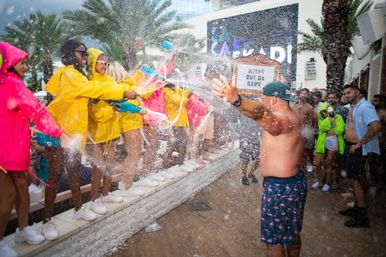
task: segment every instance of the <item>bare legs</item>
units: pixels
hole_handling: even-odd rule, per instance
[[[287,246],[281,245],[274,245],[268,244],[267,247],[267,256],[270,257],[297,257],[300,255],[301,245],[301,238],[299,234],[294,244],[290,245],[285,245]]]
[[[49,187],[46,188],[45,193],[45,205],[44,212],[45,222],[49,221],[52,216],[54,208],[57,191],[57,184],[59,180],[60,174],[63,169],[63,164],[65,165],[68,173],[68,178],[69,184],[72,194],[72,199],[75,207],[75,211],[78,211],[82,206],[81,199],[81,195],[79,175],[79,170],[81,162],[81,152],[70,153],[66,153],[62,148],[47,148],[47,153],[49,161],[49,172],[48,181]]]
[[[103,175],[103,182],[102,195],[104,196],[108,195],[111,186],[112,180],[111,174],[107,176],[107,172],[111,172],[112,168],[109,164],[113,159],[112,155],[113,151],[108,150],[110,149],[114,149],[115,141],[111,142],[91,145],[89,152],[92,157],[91,164],[93,168],[93,171],[91,179],[91,195],[93,201],[99,198],[99,193],[100,183]],[[102,169],[104,170],[105,174],[102,173]],[[106,147],[110,147],[107,150]],[[104,154],[104,150],[107,152]]]
[[[2,240],[3,239],[6,228],[12,209],[17,197],[17,193],[16,188],[11,175],[9,171],[6,175],[6,173],[0,171],[0,186],[1,190],[0,199],[0,240]]]
[[[29,209],[30,205],[30,198],[28,188],[28,177],[27,172],[12,172],[11,175],[16,189],[17,195],[15,203],[15,208],[17,213],[18,219],[18,225],[20,230],[22,230],[26,227],[28,226]]]
[[[323,154],[316,154],[316,169],[315,176],[316,180],[320,182],[321,183],[324,179],[326,180],[325,184],[331,185],[333,177],[333,166],[334,162],[337,152],[335,151],[326,150],[326,152],[323,156]],[[324,173],[326,174],[322,174],[322,165],[324,168],[326,172]],[[324,161],[324,165],[323,164],[323,160]]]
[[[124,162],[124,166],[126,170],[126,174],[124,176],[122,180],[125,184],[126,186],[126,190],[130,188],[133,182],[133,179],[136,173],[137,173],[138,165],[142,149],[142,145],[143,141],[142,136],[140,132],[140,129],[134,129],[136,130],[131,130],[124,133],[125,144],[126,148],[128,151],[128,155]]]
[[[330,185],[332,184],[333,172],[333,167],[334,161],[337,153],[338,152],[334,151],[327,150],[326,153],[325,165],[326,169],[326,184]]]
[[[323,154],[321,154],[317,153],[316,156],[316,163],[315,178],[317,181],[322,182],[322,170]]]
[[[144,129],[145,136],[148,143],[146,146],[146,150],[144,158],[143,173],[147,174],[153,170],[154,166],[154,160],[156,159],[156,155],[159,147],[159,142],[157,136],[157,132],[153,125],[147,125],[145,124],[143,129]]]
[[[176,163],[178,165],[182,165],[184,161],[186,153],[188,138],[187,133],[186,135],[185,127],[173,127],[173,132],[174,138],[168,141],[168,145],[167,150],[164,156],[163,164],[163,168],[168,168],[172,166],[173,166],[173,164],[172,153],[176,150],[178,153],[178,157]]]

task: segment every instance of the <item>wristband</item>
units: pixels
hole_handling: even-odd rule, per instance
[[[236,100],[233,102],[231,102],[232,105],[236,107],[240,107],[242,102],[242,97],[239,95],[238,95]]]

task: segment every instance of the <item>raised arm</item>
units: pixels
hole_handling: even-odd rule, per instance
[[[272,112],[262,103],[258,101],[252,100],[241,96],[241,105],[237,108],[241,113],[257,122],[269,133],[274,136],[279,135],[292,128],[288,118],[282,116]],[[212,83],[213,93],[223,99],[232,103],[236,101],[239,97],[237,89],[234,85],[231,85],[229,81],[224,76],[220,76],[220,79],[214,79]]]
[[[36,125],[39,130],[48,135],[54,137],[58,137],[62,134],[62,130],[58,126],[51,117],[46,108],[40,103],[38,101],[34,96],[31,91],[29,91],[22,83],[18,83],[18,95],[16,100],[17,106],[22,113]]]

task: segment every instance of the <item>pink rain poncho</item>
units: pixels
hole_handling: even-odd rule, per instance
[[[166,114],[164,97],[162,91],[164,82],[159,82],[158,86],[157,87],[158,89],[148,98],[147,99],[143,99],[144,106],[148,109],[155,112],[159,113]],[[165,77],[169,75],[173,71],[174,65],[173,67],[173,62],[169,60],[165,65],[159,65],[158,72],[159,73],[161,77]],[[148,124],[151,125],[159,123],[159,115],[151,114],[147,114],[144,118],[144,124]],[[156,81],[156,79],[153,80]]]
[[[16,65],[22,58],[29,57],[27,53],[5,42],[0,42],[0,53],[3,58],[3,63],[0,70],[0,159],[0,165],[3,169],[11,171],[27,171],[30,160],[30,142],[31,138],[29,124],[30,119],[35,124],[40,131],[53,137],[59,137],[63,131],[55,124],[44,106],[37,101],[32,92],[28,90],[24,84],[22,79],[9,69]]]
[[[194,125],[195,128],[198,128],[200,124],[201,120],[202,116],[203,117],[207,114],[208,110],[208,104],[200,100],[199,96],[193,94],[190,98],[186,105],[187,112],[188,118],[190,123]]]

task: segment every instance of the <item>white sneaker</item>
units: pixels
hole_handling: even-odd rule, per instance
[[[77,211],[74,210],[73,218],[76,219],[80,220],[82,219],[87,221],[91,221],[96,219],[97,218],[96,214],[87,208],[83,206]]]
[[[168,170],[168,172],[171,172],[178,175],[182,173],[184,174],[185,172],[183,171],[181,166],[177,165],[176,166],[170,167]]]
[[[179,165],[174,165],[176,166],[173,166],[167,169],[167,171],[171,171],[172,172],[180,170],[180,169]]]
[[[306,167],[306,169],[308,173],[312,173],[314,169],[314,166],[311,164],[307,164]]]
[[[191,159],[191,160],[186,161],[184,164],[184,166],[186,166],[194,168],[198,168],[199,165],[195,162],[197,161]]]
[[[330,186],[328,184],[324,184],[323,188],[322,189],[323,192],[329,192],[330,190]]]
[[[55,224],[51,221],[50,221],[46,223],[43,223],[42,228],[42,232],[45,238],[50,241],[53,240],[57,239],[59,237],[59,233],[57,229],[56,228]]]
[[[20,231],[18,227],[15,233],[15,242],[27,242],[28,244],[35,245],[42,243],[45,239],[44,236],[37,232],[33,226],[27,226],[22,230]]]
[[[18,255],[16,251],[11,247],[3,240],[0,240],[0,256],[3,257],[17,257]]]
[[[123,198],[119,196],[112,195],[110,192],[108,195],[102,197],[103,204],[104,203],[119,203],[123,202]]]
[[[43,196],[43,192],[42,188],[39,187],[34,184],[31,184],[28,188],[30,196],[30,201],[31,203],[39,201],[42,197]]]
[[[188,165],[184,165],[186,164],[180,166],[183,172],[184,171],[189,172],[193,172],[195,169],[195,167]]]
[[[116,191],[118,195],[122,196],[123,197],[134,197],[141,196],[145,194],[145,191],[135,186],[132,186],[130,189],[126,190],[120,190]]]
[[[105,205],[103,203],[101,199],[102,198],[98,198],[97,200],[91,201],[90,206],[91,211],[97,214],[102,215],[106,214],[107,213],[107,209]]]
[[[159,174],[158,173],[155,173],[151,174],[148,178],[155,181],[160,182],[162,182],[166,180],[166,179]]]
[[[138,181],[139,182],[135,182],[133,183],[137,186],[150,187],[157,187],[159,184],[159,182],[152,180],[146,177],[147,178],[143,178]]]
[[[311,187],[313,189],[318,189],[321,185],[322,184],[318,181],[317,181],[313,183]]]
[[[123,190],[125,190],[125,183],[124,183],[121,181],[119,181],[118,184],[118,189]]]
[[[175,177],[174,174],[170,173],[166,171],[161,171],[157,173],[159,174],[159,175],[167,179],[173,179]]]
[[[355,203],[353,200],[352,202],[348,202],[346,205],[351,208],[353,208],[355,204]]]

